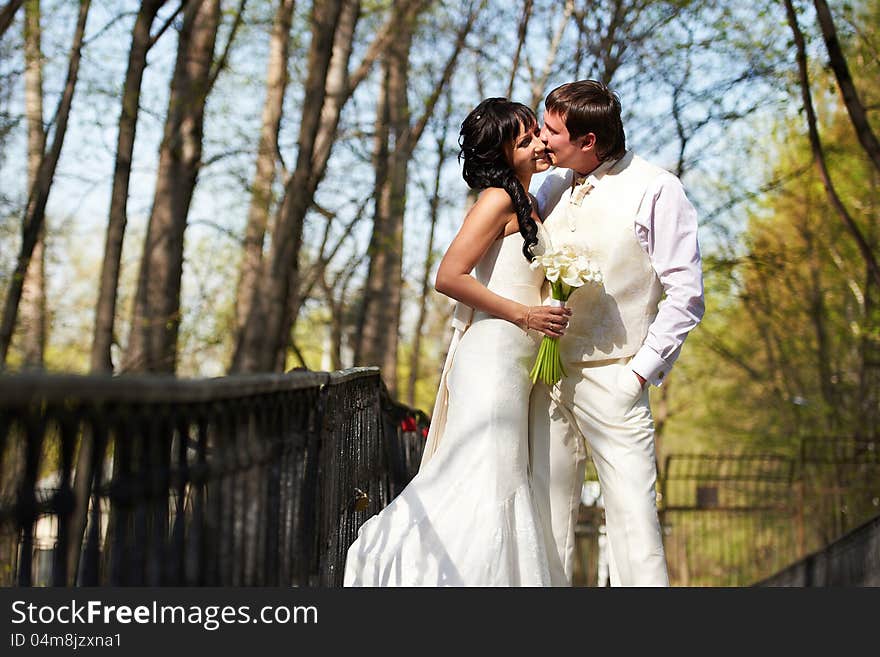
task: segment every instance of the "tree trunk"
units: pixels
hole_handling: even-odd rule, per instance
[[[403,217],[405,212],[408,158],[401,147],[409,122],[409,109],[407,95],[410,50],[412,45],[414,23],[401,26],[396,39],[383,60],[383,74],[382,97],[378,111],[375,159],[375,200],[374,225],[369,249],[370,261],[363,301],[356,361],[359,365],[378,366],[382,369],[386,385],[393,397],[397,389],[397,353],[402,280]],[[388,147],[392,140],[396,146],[393,150]]]
[[[814,163],[825,188],[830,202],[835,210],[854,239],[876,285],[880,286],[880,267],[872,250],[860,229],[843,204],[831,180],[817,128],[817,121],[813,105],[808,72],[804,38],[799,26],[796,13],[791,0],[784,0],[788,22],[794,38],[799,75],[799,80],[804,108],[807,118],[809,137]]]
[[[880,389],[880,340],[874,331],[864,330],[859,345],[860,352],[858,402],[857,413],[863,420],[857,430],[857,435],[864,439],[876,439],[880,433],[880,401],[878,393]],[[874,327],[878,325],[878,312],[875,298],[876,288],[870,284],[870,278],[865,290],[864,305],[864,326],[869,327]]]
[[[834,73],[846,107],[860,144],[871,159],[876,169],[880,172],[880,144],[869,123],[866,111],[859,97],[853,80],[850,74],[846,58],[841,47],[831,13],[825,0],[813,0],[818,19],[829,56],[829,62]]]
[[[429,210],[429,233],[425,259],[425,266],[421,283],[421,292],[419,300],[419,312],[414,330],[413,349],[411,359],[407,401],[410,407],[415,407],[416,386],[420,375],[421,353],[421,342],[427,315],[427,303],[431,285],[431,275],[435,261],[434,252],[434,241],[441,197],[441,179],[442,169],[447,157],[446,148],[446,131],[441,131],[437,139],[436,145],[437,161]],[[442,126],[448,124],[451,114],[452,104],[449,98]]]
[[[175,371],[180,314],[179,309],[183,259],[184,236],[189,208],[201,163],[204,110],[212,79],[215,41],[220,20],[220,0],[197,0],[187,4],[181,31],[162,143],[160,149],[156,188],[140,267],[127,349],[122,368],[127,372],[152,372],[171,373]]]
[[[875,329],[880,323],[880,310],[877,303],[877,291],[869,272],[865,272],[864,294],[862,301],[862,328],[859,349],[860,353],[859,364],[859,386],[857,400],[857,414],[862,420],[856,431],[856,436],[865,439],[876,440],[880,434],[880,368],[880,336]],[[878,184],[880,177],[876,173],[871,177],[870,199],[867,211],[869,216],[877,216],[878,206]],[[872,248],[876,249],[878,241],[878,227],[876,223],[869,227],[867,237]]]
[[[317,133],[310,148],[311,166],[303,165],[294,184],[292,176],[285,186],[285,191],[277,217],[286,212],[287,237],[296,247],[291,258],[297,258],[302,238],[303,225],[306,213],[313,203],[314,194],[323,178],[335,138],[342,109],[357,87],[367,76],[374,62],[396,36],[398,25],[419,12],[427,2],[423,0],[409,2],[403,13],[391,12],[367,49],[358,67],[349,76],[348,67],[356,24],[360,13],[360,2],[356,0],[343,0],[335,33],[328,37],[334,40],[329,64],[324,74],[325,86]],[[283,368],[291,328],[295,321],[302,302],[299,262],[280,263],[281,251],[273,251],[272,263],[267,264],[257,287],[256,300],[237,341],[230,372],[251,372]],[[272,341],[264,340],[267,321],[266,297],[273,286],[277,297],[282,287],[278,277],[271,272],[280,267],[289,271],[280,327],[272,327]],[[312,49],[309,60],[319,62],[328,51],[326,39],[320,50]],[[314,114],[315,105],[303,104],[303,113]],[[300,151],[311,142],[300,140]],[[310,103],[318,96],[313,89]],[[314,120],[301,121],[301,128]]]
[[[264,241],[272,204],[272,187],[275,180],[277,165],[278,141],[284,99],[289,78],[287,69],[294,0],[279,0],[272,29],[266,79],[266,94],[262,115],[262,123],[247,223],[243,257],[236,296],[236,336],[242,335],[262,269]]]
[[[304,208],[303,216],[297,218],[296,225],[300,227],[301,237],[306,212],[313,202],[317,188],[324,176],[336,134],[342,109],[354,90],[348,71],[356,27],[360,16],[360,0],[344,0],[334,36],[333,49],[326,76],[325,93],[312,159],[312,165],[306,188],[301,193],[308,195],[309,203]],[[284,371],[288,340],[304,299],[298,255],[296,265],[292,269],[285,317],[281,330],[283,340],[276,355],[276,371]]]
[[[613,86],[616,73],[626,64],[633,64],[637,69],[656,68],[657,53],[645,47],[661,35],[660,41],[666,41],[668,34],[664,26],[679,15],[679,11],[670,11],[670,3],[653,3],[642,0],[610,0],[606,2],[583,2],[572,14],[578,33],[573,65],[575,79],[591,77]],[[653,6],[655,11],[648,11]]]
[[[111,346],[114,341],[114,330],[121,256],[127,221],[127,205],[142,81],[147,62],[147,54],[152,44],[150,30],[161,7],[165,4],[166,0],[145,0],[140,6],[133,29],[127,70],[122,93],[122,104],[119,118],[116,156],[104,255],[101,272],[98,299],[96,307],[94,336],[91,353],[91,369],[93,373],[112,373]]]
[[[336,276],[332,284],[328,283],[325,270],[317,281],[329,306],[330,313],[329,324],[329,353],[331,370],[339,370],[343,368],[341,354],[345,317],[345,288],[349,279],[343,280],[343,275]]]
[[[167,0],[146,0],[141,4],[133,29],[127,71],[122,93],[122,105],[120,113],[116,157],[104,257],[102,267],[91,356],[91,373],[111,373],[113,369],[110,350],[113,339],[120,260],[127,218],[128,191],[139,106],[140,89],[148,51],[154,41],[149,32],[160,8]],[[83,434],[78,452],[74,485],[74,503],[67,556],[67,586],[76,586],[83,533],[85,529],[95,464],[101,468],[103,455],[94,455],[94,438],[91,428],[87,427]]]
[[[359,317],[355,360],[358,365],[377,365],[382,369],[389,392],[395,396],[397,389],[397,357],[401,302],[403,231],[409,161],[442,92],[451,79],[459,55],[474,23],[479,6],[474,5],[458,31],[452,52],[448,59],[420,118],[411,126],[406,92],[409,68],[409,58],[415,26],[414,19],[402,25],[384,60],[385,75],[383,84],[384,110],[387,114],[388,133],[378,129],[375,163],[376,178],[374,224],[369,250],[370,262]],[[381,145],[380,140],[393,140],[394,149]],[[379,112],[379,122],[384,121],[383,114]]]
[[[638,24],[638,17],[647,3],[643,4],[639,2],[628,3],[624,0],[614,0],[607,26],[598,43],[598,49],[594,54],[600,62],[600,67],[597,73],[599,79],[610,84],[622,63],[622,56],[628,43],[632,38],[633,29],[625,29],[626,23],[633,27]]]
[[[30,192],[23,223],[21,248],[6,296],[0,328],[0,369],[5,368],[10,344],[16,321],[25,275],[44,222],[46,207],[54,175],[63,145],[76,85],[83,41],[90,4],[90,0],[80,0],[80,7],[69,58],[67,75],[64,88],[56,111],[55,130],[51,147],[42,159],[35,183]]]
[[[296,280],[298,256],[302,240],[303,218],[312,201],[312,195],[307,193],[316,138],[320,125],[320,117],[326,93],[326,85],[334,38],[343,4],[342,0],[314,3],[312,10],[312,32],[299,135],[299,147],[295,169],[287,182],[275,225],[269,262],[264,272],[260,295],[254,298],[242,335],[239,340],[230,370],[234,372],[272,371],[283,360],[280,356],[289,343],[289,337],[284,330],[288,320],[291,280]]]
[[[821,270],[822,265],[813,231],[809,224],[810,219],[808,205],[806,204],[801,225],[797,227],[804,243],[807,258],[808,272],[806,283],[808,290],[805,301],[805,309],[813,326],[816,340],[815,362],[817,379],[825,407],[822,414],[825,422],[824,429],[827,435],[832,435],[839,426],[839,414],[837,396],[833,381],[834,375],[832,368],[834,357],[831,351],[831,341],[828,334],[827,315]]]
[[[294,299],[299,305],[292,306],[294,317],[298,313],[299,307],[305,299],[309,298],[315,286],[324,275],[329,264],[347,239],[351,237],[354,229],[363,218],[367,204],[372,197],[369,197],[360,203],[355,214],[342,229],[341,234],[336,240],[332,247],[328,248],[329,235],[333,217],[329,217],[324,229],[324,235],[318,252],[318,256],[314,263],[310,266],[308,275],[303,277],[299,281],[298,288]]]
[[[541,103],[550,74],[552,72],[564,32],[567,25],[571,18],[574,8],[574,0],[566,0],[563,12],[558,25],[546,54],[544,67],[539,78],[533,80],[532,89],[532,94],[530,107],[537,109]]]
[[[25,111],[27,127],[27,180],[28,190],[33,190],[45,149],[46,135],[43,123],[43,93],[41,37],[41,9],[39,0],[29,0],[25,5],[24,37],[25,53]],[[23,286],[18,331],[20,336],[24,368],[41,370],[44,366],[44,353],[47,335],[45,275],[45,224],[40,230],[26,274]]]
[[[0,39],[2,37],[13,21],[15,14],[23,3],[23,0],[10,0],[0,11]]]
[[[517,45],[511,67],[511,73],[506,93],[507,99],[512,96],[517,73],[519,66],[521,54],[525,43],[528,29],[528,25],[531,17],[533,5],[533,0],[524,0],[523,10],[518,27],[517,36]]]
[[[416,17],[429,2],[422,0],[410,0],[400,13],[392,12],[377,34],[357,68],[349,75],[348,68],[356,26],[360,13],[360,2],[356,0],[345,0],[334,40],[333,52],[327,77],[326,93],[321,115],[320,127],[316,139],[311,172],[306,192],[312,200],[320,183],[323,179],[336,135],[342,109],[357,87],[363,81],[377,58],[396,37],[398,26]],[[307,294],[297,266],[292,273],[288,314],[282,335],[289,335]],[[275,369],[281,369],[284,361],[284,351],[278,354],[279,365]],[[299,219],[300,224],[304,217]]]
[[[360,12],[360,2],[356,0],[345,0],[334,40],[333,52],[327,76],[326,92],[319,130],[316,138],[309,189],[316,190],[324,176],[338,126],[340,115],[344,105],[367,75],[378,58],[396,37],[400,26],[414,19],[430,2],[426,0],[409,0],[401,12],[393,11],[378,32],[357,68],[349,75],[348,68],[356,26]]]

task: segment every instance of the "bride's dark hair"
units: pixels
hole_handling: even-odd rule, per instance
[[[489,98],[484,100],[466,117],[461,126],[459,141],[460,149],[459,160],[463,162],[463,178],[470,188],[478,190],[490,187],[503,188],[511,198],[516,212],[520,232],[524,240],[522,251],[527,260],[532,261],[531,248],[537,244],[537,225],[532,216],[532,205],[529,195],[517,178],[507,157],[506,150],[523,131],[532,129],[538,122],[532,110],[525,105],[502,98]]]

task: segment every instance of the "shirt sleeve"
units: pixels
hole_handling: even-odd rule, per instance
[[[704,312],[704,297],[701,260],[697,232],[697,213],[687,198],[680,180],[669,172],[658,176],[646,192],[635,221],[635,231],[641,245],[645,249],[658,276],[665,295],[659,306],[657,316],[650,326],[643,344],[630,363],[631,368],[653,385],[660,386],[677,359],[687,335],[702,319]]]

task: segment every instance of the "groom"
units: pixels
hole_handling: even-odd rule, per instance
[[[551,519],[545,530],[549,549],[554,584],[571,585],[575,529],[586,462],[585,440],[589,442],[603,493],[611,563],[611,583],[615,586],[668,586],[668,578],[655,497],[656,469],[653,422],[648,400],[648,385],[661,385],[679,354],[687,334],[700,320],[704,312],[703,291],[696,214],[677,177],[626,150],[620,103],[616,95],[600,82],[585,80],[562,85],[547,95],[541,138],[554,165],[559,169],[547,178],[537,194],[539,209],[554,248],[566,245],[587,253],[603,270],[604,286],[586,286],[575,292],[568,303],[572,313],[566,334],[559,341],[567,376],[551,390],[541,384],[534,387],[530,407],[530,454],[534,492],[542,517]]]

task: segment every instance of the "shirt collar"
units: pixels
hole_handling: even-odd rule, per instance
[[[583,177],[572,170],[572,179],[568,201],[568,205],[577,207],[581,205],[586,197],[593,189],[599,185],[607,172],[619,162],[621,158],[607,160],[603,162],[591,172]],[[570,231],[573,232],[577,229],[577,218],[576,214],[572,212],[568,212],[568,223]]]
[[[620,161],[620,157],[614,159],[609,159],[604,161],[592,171],[588,174],[582,175],[573,170],[572,187],[576,187],[589,182],[590,188],[595,188],[604,176],[616,163]]]

